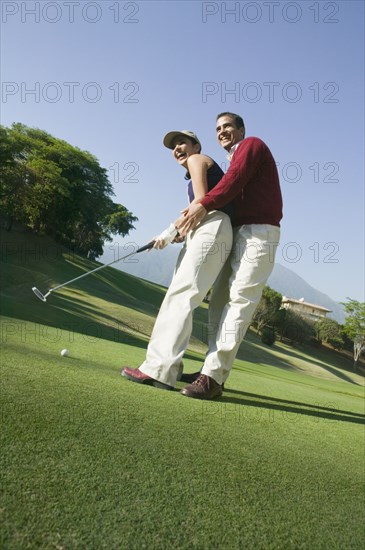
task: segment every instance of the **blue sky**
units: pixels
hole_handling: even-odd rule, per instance
[[[147,1],[78,1],[2,2],[2,59],[1,123],[6,126],[19,122],[42,129],[94,154],[109,173],[116,195],[114,200],[123,204],[140,218],[136,228],[122,244],[133,241],[141,245],[165,228],[187,203],[183,170],[173,162],[170,152],[162,146],[162,137],[168,130],[191,129],[199,135],[204,151],[220,163],[225,163],[225,153],[215,141],[215,115],[223,111],[233,111],[242,115],[246,124],[246,134],[258,136],[268,144],[278,164],[284,202],[281,245],[276,260],[296,272],[313,286],[339,301],[348,297],[364,301],[364,3],[360,1],[255,1],[251,2]]]

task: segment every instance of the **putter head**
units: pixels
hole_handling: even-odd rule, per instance
[[[36,287],[32,287],[32,290],[37,297],[38,298],[44,302],[46,302],[46,298]]]

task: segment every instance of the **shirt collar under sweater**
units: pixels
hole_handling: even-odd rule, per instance
[[[230,150],[226,158],[230,161],[231,161],[234,153],[238,147],[242,140],[240,140],[240,141],[233,145]]]

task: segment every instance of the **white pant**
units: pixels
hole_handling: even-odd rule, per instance
[[[233,236],[229,216],[216,210],[208,214],[197,228],[188,234],[185,245],[179,256],[172,281],[168,289],[158,314],[147,350],[145,362],[139,367],[142,372],[167,385],[175,386],[180,364],[184,353],[188,345],[192,330],[192,322],[193,310],[200,305],[219,274],[231,251]]]
[[[224,383],[228,376],[240,345],[250,324],[268,278],[274,266],[275,255],[280,236],[280,227],[264,224],[250,224],[234,229],[233,245],[231,254],[215,284],[209,307],[208,350],[203,368],[201,372],[211,377],[219,384]]]

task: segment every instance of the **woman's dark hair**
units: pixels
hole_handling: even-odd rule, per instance
[[[194,139],[188,136],[184,136],[184,140],[185,138],[188,139],[193,145],[197,144],[199,145],[197,141]],[[185,175],[185,178],[186,180],[190,180],[191,178],[189,171],[187,171]],[[201,145],[198,152],[200,155],[201,149]]]
[[[194,145],[198,144],[199,145],[199,149],[198,153],[202,152],[201,151],[201,147],[195,139],[188,136],[184,136]]]

